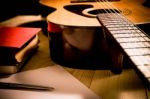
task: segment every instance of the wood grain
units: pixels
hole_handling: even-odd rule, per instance
[[[40,0],[41,5],[42,4],[56,9],[53,13],[49,14],[47,18],[48,21],[59,25],[67,26],[84,27],[94,27],[101,26],[97,20],[96,18],[93,18],[80,15],[73,13],[65,9],[64,10],[64,6],[69,5],[80,5],[78,4],[92,5],[93,7],[94,8],[84,9],[86,10],[82,12],[87,12],[87,10],[99,9],[110,8],[116,8],[116,7],[124,13],[126,17],[130,20],[135,24],[147,23],[150,22],[150,12],[149,14],[150,8],[146,7],[145,7],[141,4],[145,1],[143,0],[138,0],[138,3],[137,0],[123,0],[115,2],[111,2],[114,6],[115,7],[111,7],[103,6],[107,4],[105,4],[96,2],[80,3],[71,3],[70,0]]]
[[[123,71],[121,74],[117,75],[112,74],[110,70],[88,70],[84,69],[70,68],[65,66],[61,66],[64,67],[66,71],[67,71],[84,84],[90,89],[98,95],[102,97],[104,99],[150,99],[150,90],[146,87],[145,86],[141,79],[140,79],[132,68],[123,70]],[[56,64],[50,58],[49,47],[49,43],[47,37],[41,33],[39,35],[40,40],[40,44],[39,48],[37,52],[28,62],[25,66],[22,71],[25,71],[40,68],[48,66],[52,66]],[[15,24],[13,20],[13,22],[8,21],[10,22],[6,25],[9,26],[9,24]],[[52,1],[56,1],[54,0],[46,0],[47,2]],[[20,18],[19,21],[16,17],[16,22],[20,22]],[[50,77],[52,77],[51,75]]]
[[[140,79],[132,68],[128,69],[124,69],[122,73],[117,75],[113,74],[110,70],[95,70],[85,69],[71,68],[64,65],[62,67],[76,78],[90,89],[98,95],[102,97],[104,99],[150,99],[150,93],[148,88],[146,87],[145,86],[141,79]],[[46,38],[41,32],[39,36],[41,41],[39,49],[37,52],[29,61],[25,66],[23,69],[23,71],[25,71],[39,68],[43,67],[52,66],[56,64],[50,59],[49,54],[49,50],[47,38]]]

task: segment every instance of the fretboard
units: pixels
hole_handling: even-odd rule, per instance
[[[101,24],[112,36],[117,42],[119,45],[124,51],[129,58],[134,64],[135,66],[148,81],[150,81],[150,37],[144,32],[136,26],[133,24],[122,15],[118,13],[119,14],[111,13],[108,13],[104,14],[100,14],[98,15],[98,19]]]

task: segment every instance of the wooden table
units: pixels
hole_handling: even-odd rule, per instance
[[[80,81],[86,86],[98,95],[104,99],[150,99],[150,91],[146,88],[141,80],[132,68],[126,69],[120,74],[118,75],[113,74],[110,70],[90,70],[84,69],[70,68],[65,66],[61,66],[64,68],[71,74]],[[39,33],[40,44],[39,47],[38,51],[34,54],[24,67],[22,71],[25,71],[32,70],[44,67],[56,65],[54,64],[57,64],[50,59],[49,45],[48,47],[49,43],[47,37],[43,33]]]
[[[70,68],[66,66],[61,66],[63,67],[76,78],[89,88],[98,95],[102,97],[104,99],[150,99],[150,92],[144,85],[144,84],[132,68],[126,69],[124,69],[122,73],[117,75],[113,74],[110,70],[90,70],[84,69]],[[23,69],[23,71],[25,71],[39,68],[48,66],[52,66],[56,64],[50,59],[49,46],[47,37],[41,33],[40,34],[40,40],[41,40],[39,48],[37,52],[29,61],[25,66]]]
[[[114,74],[109,71],[111,70],[88,70],[82,69],[70,68],[63,66],[63,67],[75,77],[88,87],[98,95],[102,97],[104,99],[150,99],[150,92],[132,68],[126,69],[124,69],[122,73],[117,75]],[[49,22],[62,26],[72,27],[79,28],[83,28],[95,27],[99,27],[101,26],[98,21],[94,18],[89,18],[81,15],[77,15],[64,9],[64,5],[74,5],[70,3],[70,0],[40,0],[41,5],[42,4],[56,9],[56,11],[48,15],[47,20]],[[126,17],[136,24],[146,23],[150,22],[150,17],[149,8],[144,7],[141,5],[143,1],[144,0],[139,0],[138,2],[135,0],[130,1],[128,0],[121,0],[123,1],[116,3],[112,3],[116,6],[120,8],[119,9],[130,12],[125,13]],[[39,50],[35,56],[31,59],[24,69],[25,70],[37,68],[37,67],[40,68],[40,66],[47,66],[55,64],[50,60],[48,52],[49,48],[44,45],[49,45],[45,36],[41,35],[41,44]],[[95,8],[100,7],[95,4],[94,5]],[[39,61],[38,57],[42,57]],[[88,4],[93,4],[91,3],[85,3]],[[140,11],[142,13],[137,13]],[[138,5],[136,6],[133,5]]]

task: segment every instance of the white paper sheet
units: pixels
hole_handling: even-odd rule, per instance
[[[10,77],[6,78],[1,78],[0,81],[3,82],[15,82],[22,83],[39,85],[50,86],[56,88],[52,91],[39,91],[21,90],[16,90],[4,89],[0,89],[0,99],[100,99],[100,97],[98,96],[88,88],[79,81],[65,70],[60,66],[54,65],[56,66],[51,66],[38,69],[34,70],[27,71],[11,75]]]

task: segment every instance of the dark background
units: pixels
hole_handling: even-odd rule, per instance
[[[54,9],[51,8],[40,4],[39,1],[40,0],[1,0],[0,3],[0,22],[8,19],[17,15],[34,15],[43,14],[41,15],[45,17],[46,16],[54,10]]]

